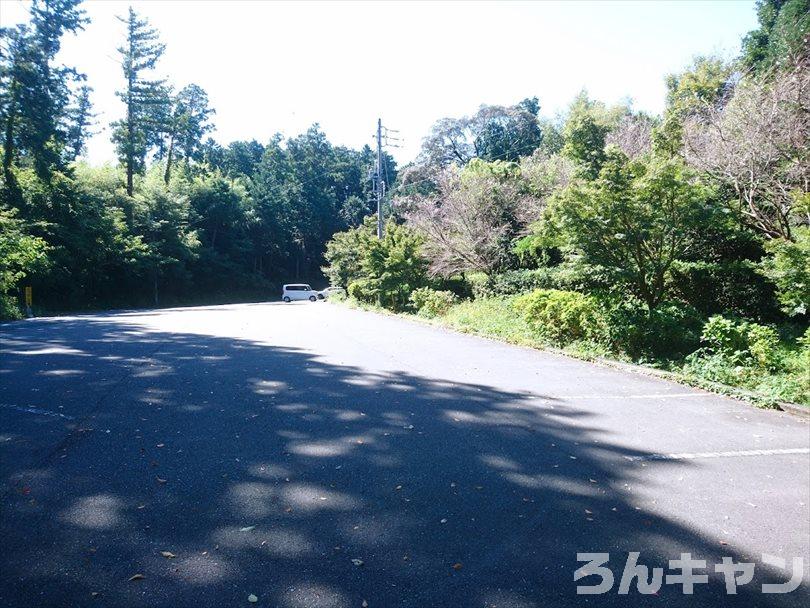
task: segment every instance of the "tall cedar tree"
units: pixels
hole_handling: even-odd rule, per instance
[[[165,80],[148,80],[143,77],[143,72],[153,70],[165,49],[165,45],[159,42],[158,32],[149,26],[148,21],[140,18],[130,6],[127,18],[118,17],[126,26],[126,43],[117,50],[122,56],[122,65],[127,87],[116,94],[126,103],[126,114],[124,119],[113,123],[113,138],[120,161],[126,169],[127,193],[132,197],[134,190],[134,174],[144,172],[147,153],[164,127],[162,118],[169,100]]]
[[[190,84],[185,87],[174,97],[170,120],[168,122],[166,136],[168,140],[164,178],[165,183],[169,183],[174,160],[178,157],[182,158],[187,168],[192,157],[197,153],[201,146],[203,136],[212,130],[213,126],[208,123],[209,117],[215,112],[208,104],[208,96],[202,88],[195,84]]]
[[[28,157],[41,178],[48,179],[53,168],[62,168],[69,129],[76,129],[69,111],[71,100],[70,83],[83,80],[84,76],[70,68],[51,65],[61,46],[61,39],[65,34],[80,31],[88,21],[82,9],[78,8],[81,0],[34,0],[30,9],[31,24],[0,31],[3,47],[0,51],[0,117],[3,127],[3,169],[7,183],[13,183],[11,168],[18,156]]]

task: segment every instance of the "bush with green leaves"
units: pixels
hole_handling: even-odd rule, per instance
[[[584,263],[579,260],[573,260],[551,267],[544,267],[533,269],[517,269],[490,275],[468,276],[474,297],[496,297],[525,294],[536,289],[557,289],[565,291],[591,292],[595,293],[609,290],[613,284],[613,277],[609,269]]]
[[[358,301],[375,304],[396,311],[406,310],[410,304],[410,295],[415,289],[425,286],[427,282],[427,261],[421,251],[423,240],[421,236],[408,226],[388,222],[382,240],[369,233],[372,223],[366,222],[363,227],[336,234],[328,246],[327,260],[331,263],[324,270],[334,285],[341,285],[344,280],[348,285],[348,295]]]
[[[28,234],[22,221],[18,219],[15,210],[10,210],[0,207],[0,319],[9,318],[18,318],[20,313],[14,297],[10,293],[27,275],[31,270],[43,267],[47,264],[47,245],[41,238]]]
[[[638,299],[631,297],[612,297],[601,300],[604,318],[605,341],[613,351],[625,354],[636,360],[645,359],[673,359],[687,354],[699,347],[701,327],[704,319],[691,307],[685,304],[663,303],[651,311]]]
[[[758,263],[748,260],[700,261],[677,262],[673,265],[670,283],[673,297],[686,302],[705,316],[722,313],[761,320],[775,320],[782,316],[776,301],[774,284],[760,272]]]
[[[354,281],[363,276],[362,259],[370,241],[376,237],[376,216],[367,216],[361,226],[344,231],[335,233],[327,243],[324,257],[328,264],[322,270],[329,280],[331,285],[347,288]]]
[[[513,307],[541,337],[557,345],[562,345],[579,340],[596,340],[602,335],[603,330],[598,302],[594,297],[575,292],[550,289],[539,289],[515,299]]]
[[[766,244],[766,249],[771,255],[762,261],[762,272],[777,285],[777,296],[783,311],[789,315],[804,315],[810,311],[810,227],[800,227],[793,231],[794,242],[783,239],[775,239]]]
[[[422,287],[413,291],[410,296],[410,302],[417,311],[419,315],[431,318],[444,315],[457,301],[455,294],[450,291],[442,290],[435,290],[428,287]]]
[[[347,291],[349,297],[360,302],[369,303],[375,303],[378,297],[378,291],[375,286],[373,281],[366,279],[359,279],[349,284]]]
[[[775,370],[780,366],[779,347],[779,335],[774,328],[744,320],[737,320],[715,315],[708,320],[704,326],[701,338],[708,352],[713,355],[718,355],[734,365],[758,367]]]
[[[575,180],[551,199],[537,228],[546,245],[559,247],[571,258],[580,260],[589,266],[608,269],[615,291],[623,289],[643,300],[650,311],[670,298],[670,280],[673,264],[690,253],[693,232],[703,224],[709,192],[694,178],[694,174],[679,160],[642,157],[632,161],[620,150],[609,146],[597,177],[590,180]]]
[[[482,274],[475,277],[472,283],[472,289],[474,297],[479,298],[524,294],[533,290],[553,287],[552,278],[552,269],[545,268],[527,269],[512,270],[487,276]]]

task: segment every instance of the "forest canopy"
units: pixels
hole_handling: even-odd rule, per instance
[[[376,156],[368,146],[357,150],[331,144],[316,123],[303,134],[285,139],[279,135],[266,142],[238,141],[222,146],[209,137],[216,114],[204,89],[196,83],[174,82],[157,77],[165,46],[157,29],[131,9],[121,17],[122,37],[117,54],[121,69],[117,92],[124,110],[110,125],[117,162],[93,168],[80,159],[84,146],[98,125],[90,100],[93,91],[78,68],[57,63],[62,37],[81,33],[88,21],[79,0],[34,0],[29,23],[3,30],[0,60],[0,123],[3,135],[0,185],[3,234],[0,238],[0,296],[4,316],[18,316],[22,286],[32,286],[38,308],[52,310],[268,297],[286,280],[320,280],[325,245],[335,232],[357,225],[375,209],[368,177]],[[384,160],[388,180],[397,179],[395,161],[386,154]]]

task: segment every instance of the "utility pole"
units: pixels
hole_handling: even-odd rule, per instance
[[[383,209],[382,204],[383,200],[382,159],[382,126],[381,119],[378,117],[377,132],[376,131],[377,145],[376,179],[375,184],[377,207],[377,235],[378,239],[382,239],[384,230]]]
[[[397,137],[389,136],[389,132],[394,133],[399,132],[387,128],[383,126],[380,118],[378,118],[376,134],[377,151],[375,172],[372,177],[373,185],[373,190],[376,196],[377,208],[377,238],[382,240],[384,233],[383,202],[385,197],[386,183],[384,178],[385,172],[382,153],[383,145],[393,147],[400,147],[399,145],[389,143],[389,139],[395,141],[399,141]]]

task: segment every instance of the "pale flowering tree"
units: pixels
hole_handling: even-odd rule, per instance
[[[642,114],[627,114],[621,118],[616,126],[606,135],[606,145],[616,145],[629,159],[635,159],[646,154],[651,151],[653,122],[651,118]]]
[[[435,194],[409,197],[398,202],[407,221],[425,236],[424,253],[431,260],[430,272],[435,275],[448,276],[458,272],[475,271],[494,272],[503,267],[511,254],[511,242],[525,226],[521,216],[525,208],[534,204],[535,200],[527,191],[516,166],[508,163],[488,163],[474,159],[464,170],[449,169],[436,178],[438,190]]]
[[[520,162],[520,176],[528,190],[542,205],[553,192],[568,185],[574,177],[576,166],[572,160],[559,154],[549,155],[538,149],[531,156],[523,157]],[[539,213],[534,217],[527,218],[533,221],[538,219],[540,209],[532,207],[526,210],[530,213]]]
[[[703,112],[689,118],[684,125],[684,148],[687,161],[736,193],[741,213],[750,226],[769,238],[792,238],[792,225],[810,222],[801,202],[807,200],[810,183],[810,70],[805,62],[792,70],[778,73],[769,78],[745,78],[738,84],[732,97],[723,108],[707,106]]]

